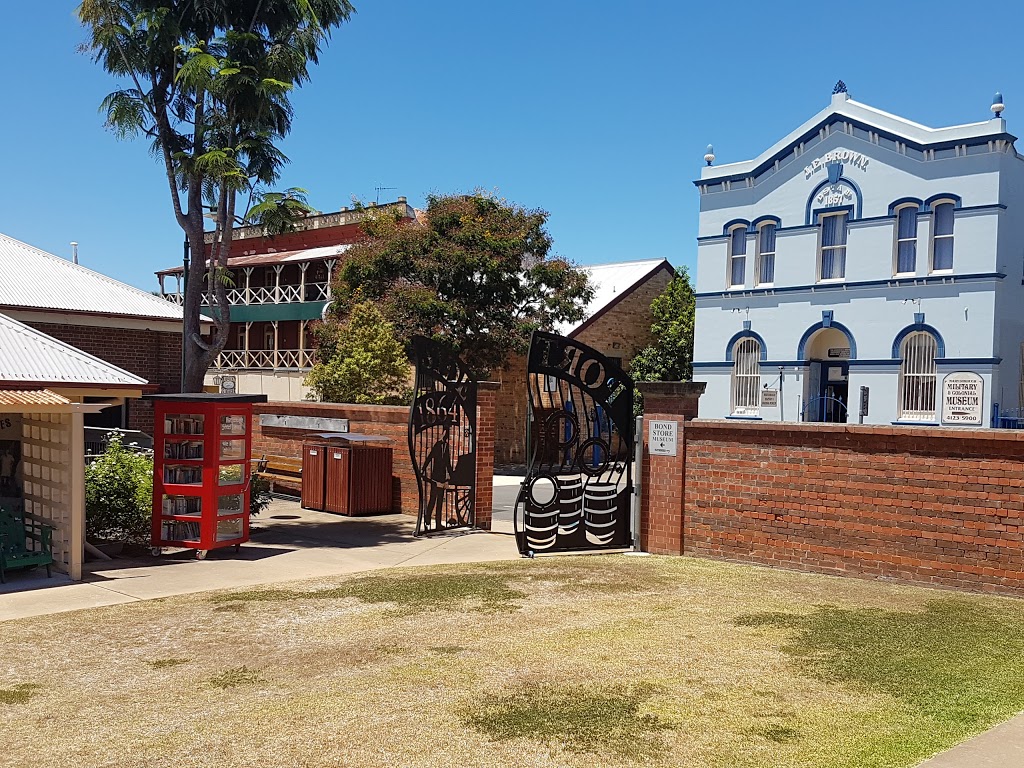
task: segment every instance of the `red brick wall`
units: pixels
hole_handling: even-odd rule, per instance
[[[418,492],[408,451],[407,432],[409,409],[403,406],[379,406],[348,404],[275,402],[254,405],[253,442],[252,451],[254,458],[264,455],[301,459],[303,442],[309,435],[326,431],[321,429],[311,431],[288,428],[260,427],[260,414],[288,415],[326,418],[349,419],[349,432],[385,436],[394,440],[393,465],[393,511],[416,515],[418,511]],[[291,490],[299,493],[297,484]]]
[[[673,530],[673,502],[682,522],[681,541],[649,534],[649,551],[713,557],[828,573],[891,578],[936,585],[1024,594],[1024,433],[987,430],[697,421],[681,422],[684,455],[673,482],[645,487],[645,525],[648,530]],[[662,457],[645,457],[645,463]]]
[[[25,324],[145,379],[151,384],[160,385],[160,392],[176,392],[180,390],[181,355],[181,334],[172,332],[36,322],[29,321]],[[152,434],[153,424],[153,411],[150,403],[133,399],[129,405],[128,427]]]

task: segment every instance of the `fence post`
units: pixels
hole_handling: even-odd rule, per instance
[[[499,382],[478,382],[477,388],[476,478],[475,527],[479,529],[490,530],[492,526],[494,469],[496,428],[496,406],[497,392],[500,386]]]
[[[683,382],[640,382],[636,385],[644,398],[644,424],[641,479],[643,490],[641,498],[639,531],[641,550],[657,554],[684,554],[685,494],[685,422],[697,416],[699,399],[707,383]],[[651,431],[657,431],[660,436],[655,444],[651,444]]]

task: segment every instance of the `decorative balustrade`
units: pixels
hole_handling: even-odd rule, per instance
[[[329,299],[329,285],[325,283],[307,283],[303,285],[251,286],[248,290],[243,287],[227,289],[227,297],[230,305],[273,304],[324,301]],[[183,305],[183,293],[164,293],[163,298],[177,305]],[[208,295],[203,293],[202,306],[209,306]]]
[[[252,349],[248,350],[223,350],[218,357],[213,367],[219,369],[307,369],[312,367],[315,361],[315,354],[313,350],[282,349],[272,350]]]

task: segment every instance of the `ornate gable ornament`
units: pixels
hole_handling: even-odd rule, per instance
[[[842,94],[843,93],[848,93],[847,87],[845,83],[840,79],[833,88],[832,95]]]

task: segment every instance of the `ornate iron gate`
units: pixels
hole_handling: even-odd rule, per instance
[[[528,361],[529,418],[528,425],[529,466],[516,503],[514,519],[518,547],[522,554],[626,547],[632,544],[630,528],[634,454],[633,381],[619,365],[587,345],[557,335],[538,331],[533,334]]]
[[[474,525],[476,497],[477,384],[464,364],[444,347],[424,337],[417,336],[411,340],[416,371],[415,393],[410,413],[408,433],[409,448],[419,493],[419,511],[415,535]]]

